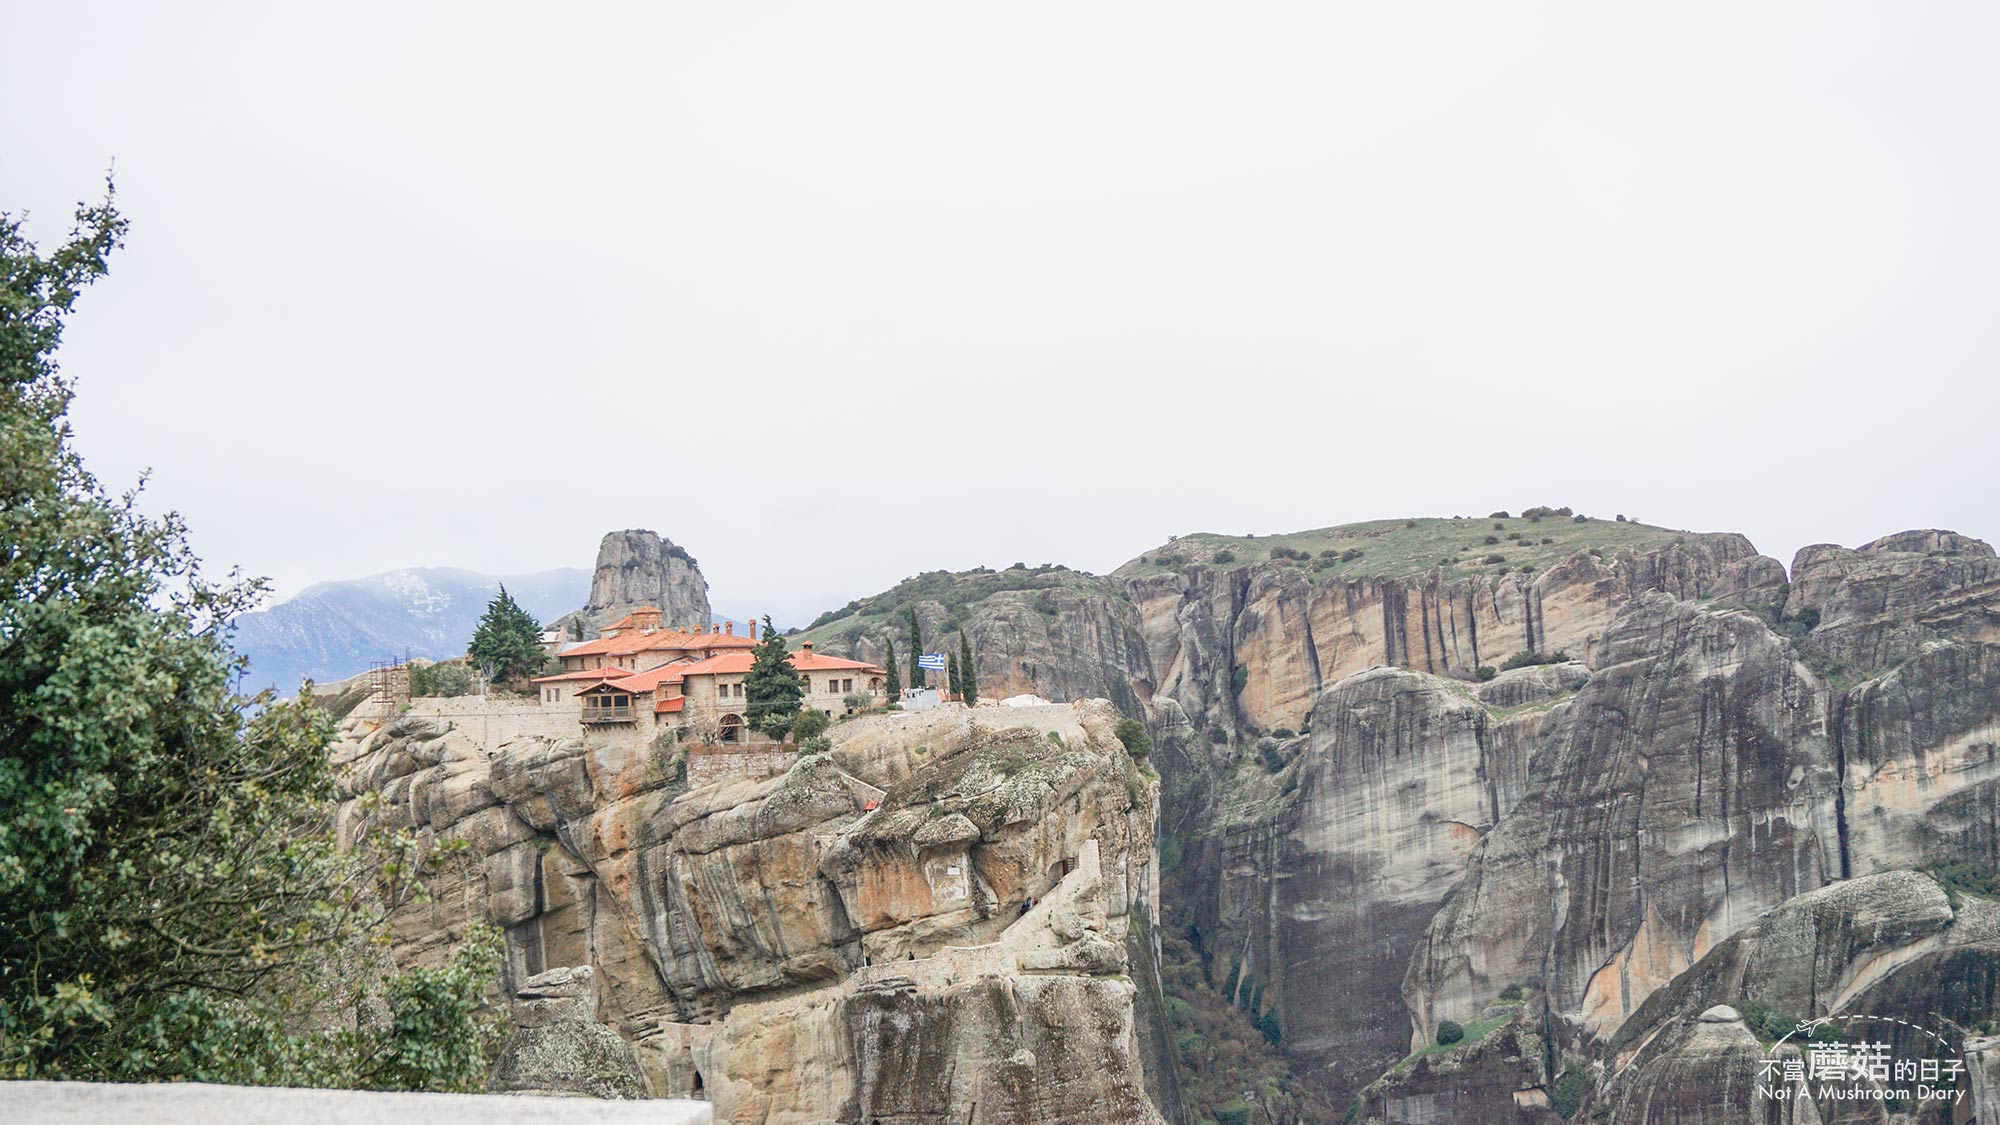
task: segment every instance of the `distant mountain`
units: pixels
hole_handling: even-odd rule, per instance
[[[502,584],[537,621],[549,622],[580,605],[591,587],[592,571],[567,567],[530,574],[495,576],[454,568],[417,568],[392,571],[360,579],[318,583],[270,609],[239,617],[234,647],[251,661],[245,690],[272,685],[289,692],[306,676],[324,682],[363,672],[375,661],[392,658],[442,658],[463,654],[483,610]]]

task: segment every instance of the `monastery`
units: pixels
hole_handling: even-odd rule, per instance
[[[585,725],[618,724],[641,728],[683,728],[709,742],[734,743],[746,740],[744,680],[752,665],[758,638],[754,621],[739,635],[731,622],[720,628],[699,625],[693,632],[660,628],[661,610],[645,605],[604,629],[600,638],[560,651],[563,672],[535,679],[543,707],[575,705]],[[863,662],[816,654],[810,641],[787,656],[807,686],[801,705],[837,717],[884,700],[886,669]]]

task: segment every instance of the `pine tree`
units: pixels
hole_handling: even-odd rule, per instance
[[[926,679],[919,663],[923,651],[920,626],[915,608],[911,606],[908,610],[908,627],[910,680],[912,688],[924,686]]]
[[[893,637],[885,638],[887,650],[885,664],[887,673],[885,682],[887,702],[896,704],[901,698],[902,682],[898,666]]]
[[[755,648],[753,664],[744,681],[746,703],[745,720],[752,729],[781,740],[788,734],[799,713],[805,685],[800,674],[789,659],[785,638],[775,629],[768,615],[764,618],[764,638]]]
[[[977,673],[968,637],[962,628],[959,633],[960,643],[959,659],[953,668],[960,682],[956,690],[965,704],[970,706],[977,702]]]
[[[471,661],[493,681],[504,682],[517,679],[539,670],[547,660],[540,641],[540,626],[507,592],[503,584],[482,617],[467,651]]]

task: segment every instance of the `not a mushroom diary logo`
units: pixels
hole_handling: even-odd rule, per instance
[[[1965,1067],[1957,1041],[1934,1029],[1890,1016],[1839,1013],[1808,1020],[1791,1021],[1754,1010],[1743,1012],[1747,1025],[1761,1016],[1765,1030],[1776,1035],[1760,1063],[1757,1092],[1770,1101],[1829,1103],[1879,1103],[1896,1109],[1955,1106],[1963,1095]]]

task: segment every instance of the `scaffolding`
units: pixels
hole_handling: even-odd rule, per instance
[[[387,713],[392,713],[409,704],[411,699],[410,665],[398,659],[373,661],[371,665],[369,703],[381,707]]]

